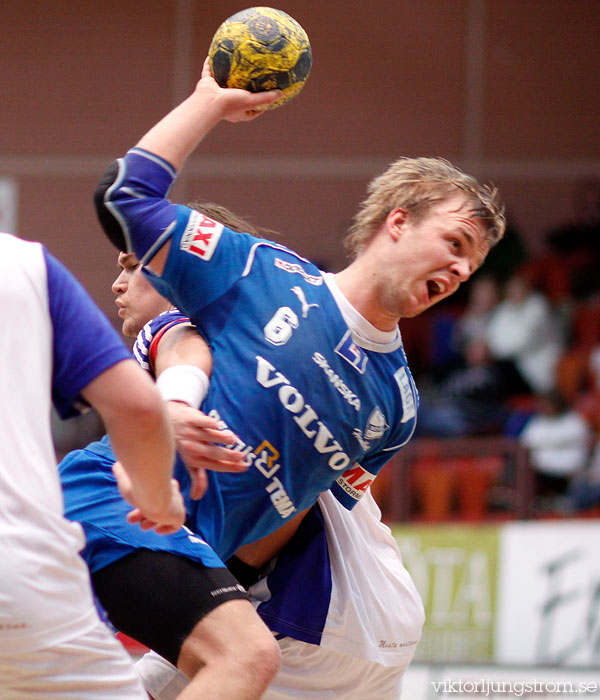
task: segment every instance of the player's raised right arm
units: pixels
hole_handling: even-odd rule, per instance
[[[220,87],[211,75],[208,58],[203,65],[202,76],[191,95],[162,119],[142,137],[137,146],[158,155],[169,162],[179,172],[186,159],[219,121],[224,120],[233,122],[253,120],[263,112],[259,110],[281,98],[282,94],[279,90],[255,93],[240,89]]]
[[[168,242],[178,215],[177,207],[169,203],[166,198],[176,176],[188,157],[220,120],[233,121],[249,121],[263,113],[259,109],[281,98],[281,90],[257,93],[231,88],[221,88],[212,77],[207,59],[204,65],[202,75],[192,94],[170,112],[148,131],[125,157],[111,164],[99,184],[94,199],[99,220],[111,242],[120,250],[135,252],[138,258],[159,275],[164,263],[164,250],[157,257],[157,252]]]

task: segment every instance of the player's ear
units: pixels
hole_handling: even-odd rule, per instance
[[[407,210],[402,208],[395,208],[389,212],[386,218],[386,223],[388,231],[393,240],[397,240],[400,236],[405,225],[409,217]]]

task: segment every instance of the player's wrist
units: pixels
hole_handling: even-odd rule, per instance
[[[164,369],[156,380],[156,386],[164,401],[175,401],[184,403],[196,409],[201,405],[208,392],[209,384],[209,378],[203,370],[193,365],[178,365]]]

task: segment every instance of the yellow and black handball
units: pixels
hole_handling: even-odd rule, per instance
[[[213,77],[221,87],[239,88],[254,92],[279,89],[284,92],[283,98],[268,106],[267,110],[278,107],[298,94],[308,78],[312,64],[312,52],[308,36],[300,24],[285,12],[267,7],[254,7],[236,13],[223,22],[217,30],[209,48],[209,58]]]

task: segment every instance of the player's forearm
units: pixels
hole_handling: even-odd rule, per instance
[[[253,93],[244,90],[220,88],[211,76],[207,60],[201,78],[192,94],[148,131],[126,157],[111,164],[97,187],[94,198],[98,218],[107,236],[118,249],[136,253],[137,257],[146,264],[160,251],[163,257],[155,272],[160,275],[164,262],[164,254],[172,229],[176,225],[177,211],[166,199],[169,188],[186,159],[219,121],[248,121],[260,115],[260,110],[281,97],[281,90]]]
[[[171,481],[174,458],[174,440],[170,423],[166,417],[163,401],[159,397],[159,403],[146,406],[142,411],[136,410],[135,420],[121,420],[117,418],[113,423],[109,417],[107,428],[115,455],[122,464],[132,482],[134,504],[142,510],[148,519],[161,522],[169,511],[171,503]]]
[[[85,387],[82,394],[98,412],[110,437],[116,457],[121,462],[133,483],[137,506],[143,509],[148,517],[164,514],[171,504],[171,478],[174,460],[174,440],[164,404],[149,376],[132,359],[118,363],[107,370]]]
[[[142,137],[136,146],[157,155],[166,160],[179,172],[186,159],[221,119],[223,115],[223,109],[217,96],[197,88],[191,95],[163,118]]]

